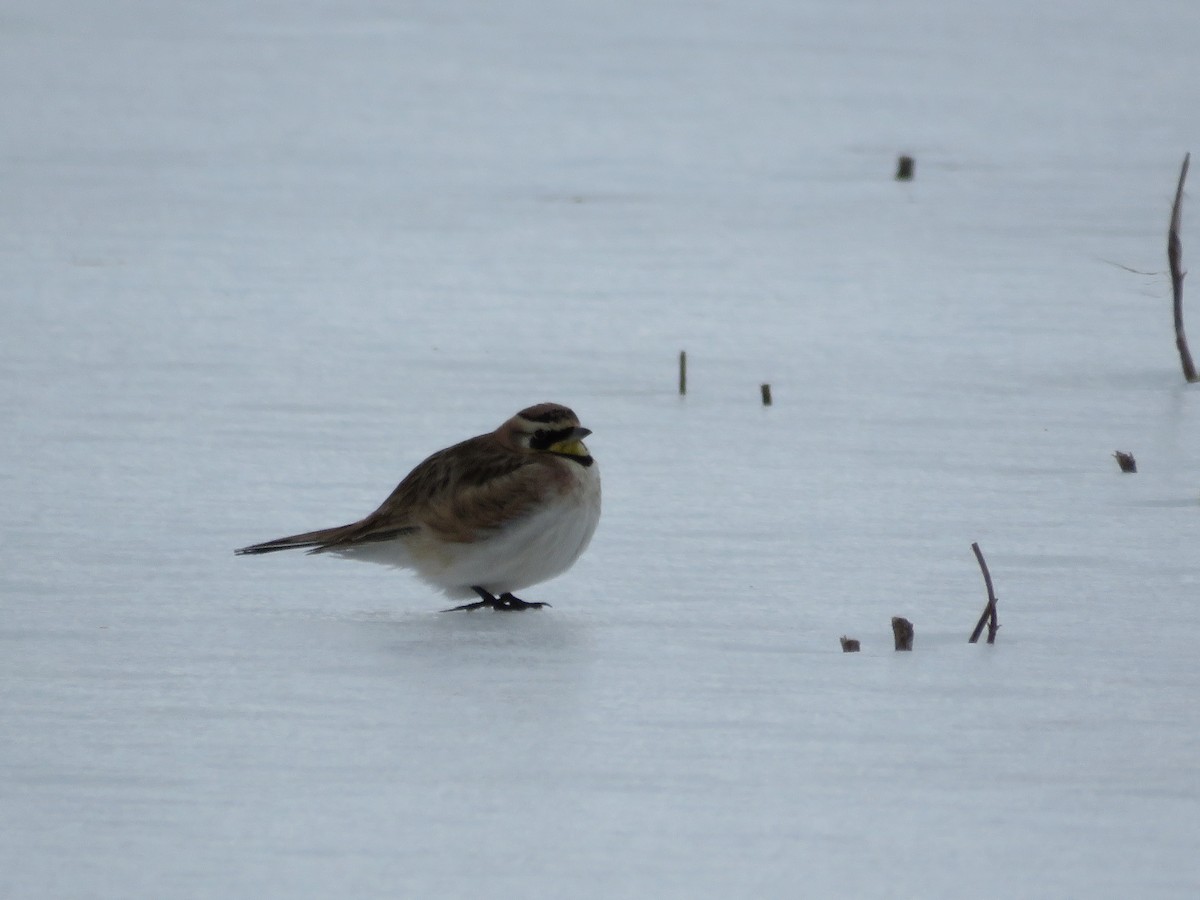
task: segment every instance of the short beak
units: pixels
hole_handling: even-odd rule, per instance
[[[568,440],[580,440],[592,434],[592,430],[578,425],[572,432]]]

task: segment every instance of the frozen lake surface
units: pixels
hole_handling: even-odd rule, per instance
[[[1164,235],[1180,159],[1200,146],[1200,5],[1178,2],[683,2],[386,4],[377,2],[11,3],[0,14],[2,328],[0,332],[0,714],[0,897],[367,897],[1194,897],[1200,894],[1200,387],[1183,385],[1172,336]],[[544,399],[570,404],[590,428],[605,487],[605,512],[593,546],[568,575],[523,593],[554,608],[524,615],[438,615],[446,601],[406,573],[300,555],[235,559],[235,546],[363,516],[425,455]],[[965,643],[986,596],[969,544],[980,541],[996,582],[1002,627],[995,647]],[[1199,207],[1184,208],[1184,258],[1200,269]],[[915,622],[915,652],[892,652],[891,616]],[[675,358],[688,349],[690,395],[675,395]],[[900,152],[917,157],[915,182],[890,179]],[[1200,351],[1200,282],[1185,303]],[[1142,471],[1121,476],[1111,453],[1134,451]],[[842,654],[840,635],[859,637],[863,653]],[[775,406],[759,405],[759,383],[773,384]]]

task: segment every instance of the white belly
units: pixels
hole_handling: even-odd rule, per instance
[[[601,501],[598,467],[594,465],[579,470],[574,489],[540,511],[515,522],[484,539],[461,543],[433,541],[427,534],[419,533],[409,538],[332,551],[341,556],[411,569],[422,578],[454,598],[475,596],[471,588],[478,586],[497,596],[518,591],[560,575],[572,566],[589,544],[599,520]]]
[[[431,567],[427,572],[423,566],[416,567],[419,574],[452,596],[470,596],[475,585],[495,595],[518,591],[558,576],[570,568],[589,544],[597,524],[600,510],[598,493],[594,503],[561,503],[533,515],[486,540],[456,545],[446,565]]]

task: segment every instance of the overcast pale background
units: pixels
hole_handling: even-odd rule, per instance
[[[10,898],[443,897],[1193,897],[1200,894],[1200,561],[1200,388],[1183,385],[1171,335],[1164,232],[1182,153],[1200,147],[1200,6],[1195,3],[740,0],[736,2],[109,2],[9,0],[0,11],[0,522],[0,897]],[[568,575],[524,593],[554,608],[521,615],[438,615],[445,601],[407,574],[299,554],[235,560],[235,546],[363,516],[425,455],[545,399],[571,404],[591,429],[605,484],[605,514],[592,548]],[[965,643],[985,596],[970,542],[981,542],[1001,597],[998,644]],[[915,622],[915,652],[892,652],[890,616]],[[1200,225],[1187,207],[1184,259],[1200,261]],[[675,358],[688,349],[690,395],[675,395]],[[917,157],[915,182],[891,180],[900,152]],[[1119,475],[1115,449],[1134,451],[1141,473]],[[842,633],[864,642],[859,655],[840,653]],[[772,383],[776,405],[760,407],[759,383]],[[1188,308],[1200,343],[1200,295]]]

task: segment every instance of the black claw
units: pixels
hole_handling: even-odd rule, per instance
[[[515,611],[545,607],[551,604],[540,602],[529,602],[516,597],[510,593],[505,593],[498,598],[498,602],[504,605],[500,605],[493,607],[498,610]]]
[[[471,611],[487,607],[492,606],[491,602],[481,600],[479,601],[442,610],[442,612],[463,611]]]
[[[471,611],[484,608],[490,608],[496,611],[520,611],[548,607],[550,603],[525,601],[507,592],[497,597],[480,587],[476,586],[472,588],[480,597],[479,601],[443,610],[443,612],[462,611]]]

